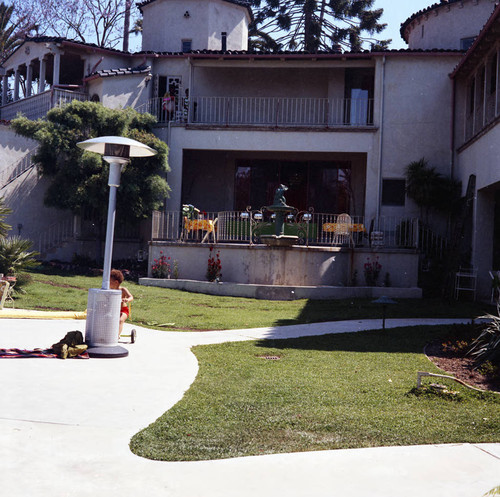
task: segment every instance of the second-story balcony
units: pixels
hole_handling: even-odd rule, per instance
[[[199,96],[173,102],[170,100],[166,102],[161,98],[153,98],[136,110],[140,112],[148,112],[157,117],[159,123],[173,122],[194,125],[221,126],[261,126],[284,127],[374,127],[373,110],[373,99],[365,98],[350,99],[344,98],[298,98],[276,97],[211,97]]]
[[[0,119],[9,121],[15,118],[19,113],[32,120],[40,118],[44,118],[48,111],[55,107],[59,107],[76,99],[82,101],[88,100],[88,95],[84,92],[58,88],[54,88],[44,92],[11,102],[0,107]]]

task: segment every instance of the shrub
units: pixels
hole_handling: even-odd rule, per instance
[[[38,263],[35,258],[39,254],[34,251],[30,251],[32,244],[31,240],[23,239],[18,236],[11,236],[13,237],[0,238],[0,273],[7,275],[15,275],[39,264]]]
[[[170,276],[171,272],[170,257],[165,256],[161,250],[159,259],[154,259],[154,263],[152,266],[152,276],[155,278],[167,278]]]
[[[209,255],[206,276],[207,281],[215,281],[216,279],[220,279],[222,275],[221,270],[221,266],[220,253],[218,250],[213,256],[213,247],[210,247],[210,251]]]
[[[490,314],[480,317],[483,319],[489,319],[489,321],[484,327],[480,335],[474,340],[468,353],[474,359],[475,370],[488,361],[495,364],[500,363],[500,307],[497,305],[497,316]]]

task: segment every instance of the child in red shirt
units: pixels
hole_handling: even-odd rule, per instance
[[[122,332],[123,327],[123,323],[127,320],[130,314],[130,308],[128,304],[133,301],[133,297],[129,290],[121,285],[124,279],[123,273],[119,270],[113,269],[110,273],[110,289],[117,290],[121,290],[122,294],[120,314],[119,335],[120,336]]]

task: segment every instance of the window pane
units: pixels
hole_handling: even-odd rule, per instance
[[[406,187],[404,179],[384,179],[382,186],[382,205],[391,206],[405,206],[405,189]]]

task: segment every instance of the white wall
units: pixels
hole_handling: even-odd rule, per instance
[[[222,281],[247,284],[268,285],[292,285],[311,286],[322,285],[347,287],[351,279],[351,271],[357,271],[357,286],[362,287],[366,286],[363,271],[364,265],[368,257],[373,261],[376,256],[382,267],[377,284],[383,286],[386,272],[390,274],[391,286],[402,288],[412,288],[417,286],[418,270],[418,254],[413,251],[381,251],[360,250],[352,251],[331,247],[317,247],[269,248],[263,245],[217,244],[213,248],[219,252],[222,268]],[[160,258],[160,250],[165,255],[178,262],[179,278],[205,281],[210,244],[169,244],[161,242],[151,242],[149,251],[150,271],[153,260]]]
[[[100,94],[101,103],[105,106],[113,109],[129,107],[135,108],[147,102],[150,94],[150,88],[152,81],[148,82],[148,78],[146,74],[136,74],[138,75],[119,76],[102,78],[95,80],[97,83],[93,89],[92,81],[89,85],[89,96],[95,93]]]
[[[37,146],[37,142],[33,140],[29,140],[14,133],[11,127],[0,123],[0,179],[5,174],[9,174],[13,169],[19,160],[20,160],[25,156],[27,152]],[[3,187],[2,183],[0,183],[0,187]]]
[[[436,7],[426,13],[419,16],[408,25],[406,29],[409,49],[431,49],[435,48],[460,50],[460,40],[463,38],[476,37],[492,13],[495,5],[495,0],[462,0],[459,1],[441,4],[435,3]]]
[[[158,0],[142,7],[143,17],[142,51],[153,51],[178,52],[182,51],[182,40],[192,40],[192,50],[221,50],[221,32],[227,32],[227,50],[247,50],[248,28],[248,10],[244,7],[221,0]],[[184,17],[187,10],[190,17]]]
[[[464,189],[466,188],[468,179],[470,174],[476,174],[476,186],[478,190],[494,184],[500,181],[500,127],[497,123],[495,127],[480,137],[457,155],[457,161],[456,172],[457,178],[461,179]]]
[[[425,157],[431,167],[435,167],[438,172],[446,176],[451,175],[451,122],[452,110],[451,101],[452,83],[448,75],[459,61],[459,56],[421,55],[402,57],[387,57],[385,71],[385,95],[383,115],[383,148],[381,178],[404,179],[406,166],[411,162]],[[407,199],[405,207],[382,207],[382,215],[400,215],[419,216],[419,211],[411,200]]]
[[[333,92],[330,80],[337,90],[341,94],[340,98],[344,98],[344,69],[335,70],[335,69],[311,67],[307,63],[297,67],[277,66],[269,64],[268,67],[257,67],[249,68],[247,64],[234,63],[231,67],[194,67],[194,84],[191,92],[192,96],[213,96],[274,97],[278,96],[290,98],[327,98],[329,89]]]

